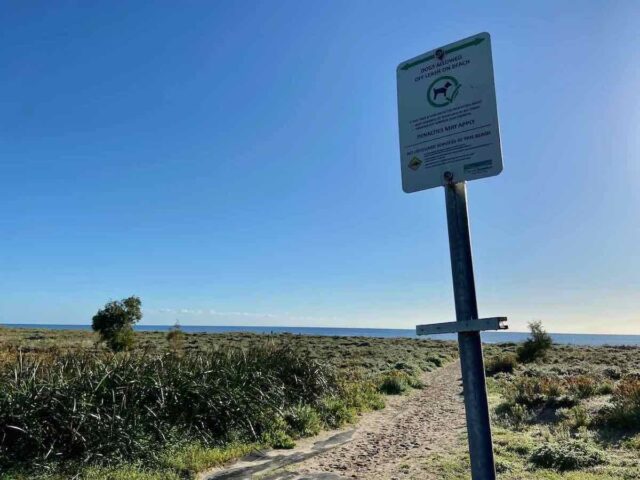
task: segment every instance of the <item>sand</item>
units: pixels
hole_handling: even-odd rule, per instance
[[[355,427],[335,432],[326,432],[318,437],[304,440],[293,450],[263,452],[223,469],[213,471],[201,477],[208,479],[251,479],[258,478],[262,480],[345,479],[436,479],[424,465],[429,456],[439,453],[453,452],[465,447],[464,443],[465,419],[461,393],[460,366],[455,362],[423,375],[424,389],[412,391],[409,395],[388,397],[386,409],[363,415]]]

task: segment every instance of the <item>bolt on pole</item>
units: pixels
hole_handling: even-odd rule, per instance
[[[479,331],[458,332],[458,340],[461,365],[472,476],[472,480],[492,480],[496,478],[492,440],[482,347]],[[478,316],[466,196],[466,182],[453,183],[451,174],[445,175],[449,183],[445,185],[446,205],[451,262],[455,302],[456,321],[478,320]]]

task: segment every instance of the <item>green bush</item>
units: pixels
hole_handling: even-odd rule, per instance
[[[112,301],[108,303],[93,316],[92,321],[92,327],[94,331],[98,332],[102,341],[106,343],[113,351],[119,351],[128,350],[133,346],[134,340],[133,325],[142,319],[141,301],[139,297],[133,296],[119,301]]]
[[[604,452],[585,442],[580,440],[571,439],[561,441],[557,443],[546,443],[538,447],[531,455],[530,460],[533,464],[539,467],[554,469],[561,471],[581,469],[605,463],[606,459]]]
[[[614,384],[610,381],[607,380],[598,384],[595,393],[598,395],[609,395],[613,393],[614,391]]]
[[[522,344],[517,348],[517,355],[518,361],[525,363],[529,363],[544,357],[546,353],[551,347],[553,343],[549,334],[544,330],[540,321],[530,322],[529,326],[531,333],[530,337]]]
[[[332,371],[306,356],[286,347],[267,345],[253,349],[250,356],[238,349],[226,349],[199,355],[176,356],[166,355],[154,357],[134,354],[109,355],[82,353],[63,355],[44,362],[20,356],[11,367],[0,369],[0,468],[19,462],[39,463],[48,458],[62,461],[109,462],[113,464],[126,460],[153,460],[162,447],[190,439],[213,445],[231,441],[252,442],[259,440],[273,425],[273,419],[281,416],[283,411],[306,412],[306,406],[318,408],[326,396],[339,395],[339,381]],[[307,429],[318,422],[307,418],[301,424]]]
[[[576,429],[584,427],[588,427],[591,423],[591,417],[586,409],[583,406],[577,405],[573,407],[568,409],[563,408],[558,410],[557,413],[558,417],[563,419],[566,425],[567,425],[571,428]]]
[[[333,397],[327,397],[324,401],[322,407],[323,417],[326,424],[329,428],[338,428],[346,424],[355,422],[357,411],[355,408],[351,407],[340,397],[335,396]]]
[[[267,431],[263,437],[263,441],[268,445],[276,449],[291,449],[295,447],[295,442],[291,436],[283,430]]]
[[[512,373],[517,365],[517,358],[515,354],[510,353],[506,353],[493,356],[488,359],[485,364],[485,371],[488,376],[492,376],[498,373]]]
[[[317,435],[320,431],[322,427],[322,421],[317,411],[312,406],[301,404],[293,406],[285,417],[285,419],[291,431],[295,437],[304,437]]]
[[[525,425],[533,421],[534,417],[533,413],[525,406],[511,401],[507,401],[498,405],[495,410],[498,419],[502,424],[518,429],[522,428]]]
[[[373,410],[378,410],[384,408],[384,400],[380,394],[378,386],[372,381],[356,377],[346,381],[340,382],[336,394],[324,398],[319,409],[322,418],[325,424],[330,428],[338,428],[344,425],[355,421],[358,412]]]
[[[622,441],[622,446],[627,449],[640,452],[640,435],[635,435]]]
[[[393,371],[383,375],[380,383],[379,390],[383,393],[389,395],[399,395],[407,391],[410,387],[409,379],[408,375],[403,372],[397,371]]]
[[[384,408],[384,400],[379,391],[375,382],[369,379],[354,378],[349,381],[344,381],[340,383],[338,390],[338,395],[345,403],[348,407],[359,411],[378,410]]]
[[[437,367],[442,367],[443,363],[443,359],[440,357],[432,356],[428,356],[430,357],[426,358],[425,362],[430,363],[436,366]]]

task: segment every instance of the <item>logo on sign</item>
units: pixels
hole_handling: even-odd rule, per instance
[[[457,79],[451,76],[442,76],[433,81],[430,85],[427,91],[427,98],[430,105],[434,107],[443,107],[452,103],[458,94],[460,86],[461,86]]]
[[[414,171],[418,169],[422,163],[422,161],[416,156],[414,156],[410,161],[408,164],[408,167]]]

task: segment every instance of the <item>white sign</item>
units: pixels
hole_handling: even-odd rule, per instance
[[[401,164],[403,190],[408,193],[444,185],[449,182],[445,177],[445,171],[452,174],[452,181],[459,182],[497,175],[503,170],[492,61],[490,34],[482,33],[429,52],[401,63],[397,69],[397,83]]]

